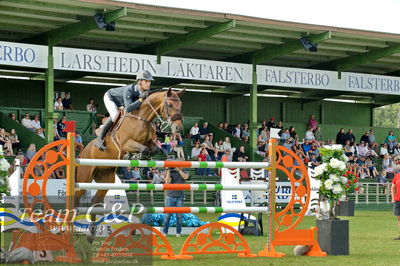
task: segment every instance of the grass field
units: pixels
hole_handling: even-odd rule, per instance
[[[293,256],[293,247],[281,247],[277,250],[284,252],[288,255],[283,258],[267,258],[263,257],[253,258],[239,258],[232,254],[195,256],[193,260],[184,261],[180,260],[171,261],[167,260],[162,260],[156,256],[153,260],[153,265],[188,265],[192,266],[201,265],[228,265],[232,266],[247,265],[361,265],[400,265],[400,241],[393,240],[399,232],[395,218],[390,211],[356,211],[355,217],[342,217],[350,220],[350,256],[306,257],[307,256],[298,257]],[[267,237],[246,236],[245,237],[253,253],[257,253],[265,247]],[[169,236],[168,238],[175,252],[178,253],[186,237],[177,238],[174,236]],[[80,239],[76,243],[78,253],[82,255],[87,254],[91,247],[87,244],[86,240]],[[300,228],[308,228],[315,225],[315,217],[305,217]],[[211,222],[216,220],[217,215],[207,214],[199,214],[202,220]]]

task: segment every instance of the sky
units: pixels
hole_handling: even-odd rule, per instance
[[[247,0],[243,1],[233,0],[135,0],[117,0],[119,1],[181,8],[206,11],[212,11],[222,13],[227,13],[279,20],[338,27],[393,33],[400,33],[400,22],[399,18],[400,4],[400,0],[298,0]]]

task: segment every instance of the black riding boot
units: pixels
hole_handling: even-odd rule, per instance
[[[113,124],[113,123],[110,117],[109,119],[107,119],[102,128],[100,133],[95,142],[94,145],[102,151],[103,151],[107,148],[106,147],[104,144],[104,139],[107,133]]]

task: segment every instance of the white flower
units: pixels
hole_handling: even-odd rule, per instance
[[[346,162],[347,163],[349,159],[348,158],[347,156],[343,154],[342,157],[342,161]]]
[[[338,176],[334,174],[330,174],[329,176],[329,180],[330,178],[333,182],[337,182],[340,181],[339,177]]]
[[[343,189],[340,184],[335,184],[334,186],[333,184],[332,191],[334,194],[339,194],[343,192]]]
[[[329,179],[327,179],[324,183],[326,189],[331,190],[333,186],[333,180]]]
[[[10,164],[6,161],[8,160],[2,159],[0,161],[0,171],[8,171],[10,167]]]
[[[329,164],[332,168],[338,168],[339,166],[340,161],[339,160],[335,158],[331,158]]]
[[[347,166],[346,168],[346,163],[345,163],[341,161],[340,160],[339,167],[338,166],[339,170],[343,171],[346,170]]]
[[[325,172],[326,168],[326,163],[324,163],[320,165],[315,167],[314,170],[315,177],[316,176],[322,175]]]
[[[1,179],[0,180],[0,187],[3,187],[5,184],[5,180]]]
[[[333,144],[335,145],[324,145],[323,148],[330,150],[340,150],[342,149],[342,145],[338,144]]]
[[[340,178],[342,183],[345,184],[346,184],[348,180],[345,176],[341,176]]]

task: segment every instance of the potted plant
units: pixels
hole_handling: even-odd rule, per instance
[[[354,216],[354,201],[349,200],[349,195],[359,190],[358,184],[359,178],[355,173],[351,171],[347,171],[344,175],[348,180],[346,185],[345,188],[345,195],[344,195],[339,199],[337,207],[337,212],[338,216]]]
[[[2,146],[0,144],[0,202],[6,194],[6,196],[9,196],[10,194],[10,188],[8,178],[8,171],[10,167],[10,165],[5,158],[4,155]]]
[[[318,240],[322,250],[332,255],[349,255],[349,227],[348,220],[343,220],[337,219],[336,208],[338,200],[341,196],[346,195],[346,191],[350,186],[348,177],[350,175],[345,173],[347,168],[346,164],[348,159],[345,155],[341,145],[329,145],[319,149],[321,156],[322,164],[318,166],[314,169],[316,179],[320,181],[319,193],[321,208],[319,208],[319,213],[317,216]],[[325,205],[328,206],[328,210],[326,211],[321,207]]]

